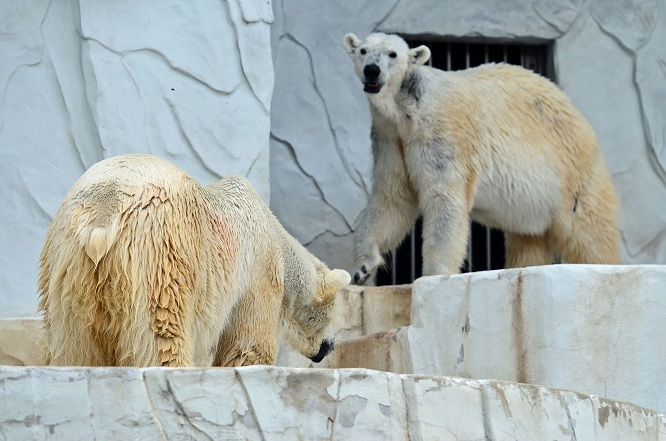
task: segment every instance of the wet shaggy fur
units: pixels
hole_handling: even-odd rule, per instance
[[[423,271],[425,275],[458,273],[465,257],[471,219],[504,232],[506,240],[506,266],[513,267],[547,264],[560,259],[569,263],[619,264],[619,201],[597,139],[591,126],[563,92],[548,80],[523,68],[504,64],[490,64],[455,72],[447,72],[422,65],[431,57],[426,45],[411,49],[399,36],[376,33],[362,41],[352,34],[344,36],[343,45],[351,57],[370,104],[372,119],[373,185],[368,204],[359,222],[355,238],[356,265],[355,282],[361,283],[383,264],[382,254],[399,244],[419,215],[423,216]]]
[[[46,362],[51,365],[132,366],[234,366],[275,363],[278,337],[308,357],[322,357],[322,348],[332,348],[328,332],[336,292],[351,281],[345,270],[329,270],[284,230],[245,178],[233,175],[204,188],[177,167],[164,159],[143,155],[126,155],[105,160],[91,167],[70,190],[49,227],[40,261],[39,294],[45,329]]]

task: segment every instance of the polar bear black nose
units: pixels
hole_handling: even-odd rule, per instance
[[[324,357],[331,353],[334,349],[334,339],[329,339],[323,340],[320,346],[319,351],[316,355],[310,358],[313,362],[318,363],[322,361]]]
[[[379,67],[375,64],[370,64],[365,66],[364,70],[364,74],[366,78],[366,80],[372,82],[378,79],[380,72],[381,72]]]

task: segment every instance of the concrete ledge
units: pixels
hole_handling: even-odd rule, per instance
[[[490,378],[576,390],[584,393],[610,397],[666,412],[666,288],[666,266],[551,265],[521,269],[473,273],[447,277],[427,277],[417,280],[413,285],[412,324],[407,330],[413,373],[460,376],[471,378]]]
[[[0,436],[4,439],[39,440],[46,439],[92,439],[105,440],[134,439],[353,440],[452,440],[456,439],[573,440],[615,440],[622,439],[658,441],[666,438],[666,418],[653,411],[633,405],[567,391],[522,384],[421,375],[402,375],[359,369],[348,370],[298,369],[255,366],[235,369],[108,368],[64,368],[0,367],[0,392],[5,399],[0,401]]]
[[[410,320],[412,285],[398,285],[394,286],[372,287],[350,286],[340,291],[336,299],[336,312],[332,324],[336,332],[336,338],[347,339],[375,333],[409,325]]]
[[[35,318],[8,318],[6,319],[0,319],[0,365],[31,366],[29,365],[39,366],[44,364],[43,357],[43,352],[39,344],[43,332],[41,319]]]
[[[394,372],[496,379],[568,389],[628,401],[666,413],[666,326],[666,266],[625,266],[554,265],[542,267],[464,274],[448,277],[423,277],[413,284],[412,324],[401,328],[336,342],[336,350],[318,366],[333,368],[368,368]]]
[[[409,325],[410,321],[412,285],[399,285],[397,286],[372,287],[350,286],[340,291],[336,299],[336,310],[332,323],[336,338],[336,348],[348,346],[347,341],[357,339],[365,335],[388,331],[397,328]],[[291,367],[343,367],[326,360],[336,355],[337,349],[320,364],[314,364],[308,359],[285,346],[281,346],[279,351],[277,365]],[[377,353],[383,353],[385,358],[386,351],[378,348],[371,348]],[[379,364],[375,366],[362,366],[364,367],[380,368]],[[348,355],[349,351],[344,351],[344,356]]]
[[[412,365],[407,334],[407,328],[400,328],[381,332],[348,340],[344,340],[336,343],[336,349],[323,360],[317,367],[322,368],[365,368],[403,374],[409,374],[415,372]]]

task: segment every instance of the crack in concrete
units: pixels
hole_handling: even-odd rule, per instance
[[[55,88],[58,94],[59,103],[65,111],[65,118],[67,124],[63,127],[66,133],[66,135],[75,152],[81,166],[84,171],[88,168],[83,158],[83,151],[78,144],[72,128],[73,128],[73,124],[71,116],[72,112],[68,105],[62,82],[58,71],[50,57],[48,57],[47,68],[52,73],[56,80],[57,86]],[[52,1],[49,1],[49,5],[40,25],[39,29],[43,45],[44,37],[43,26],[51,7]],[[42,56],[42,62],[45,58]],[[41,52],[44,54],[45,50]]]
[[[414,377],[400,375],[403,402],[405,403],[406,429],[408,440],[409,441],[413,439],[418,440],[424,440],[421,428],[418,424],[419,420],[418,415],[418,410],[412,408],[417,406],[419,404],[413,400],[409,400],[408,394],[405,385],[405,381],[409,381],[416,387],[416,383]],[[416,394],[410,394],[411,396]]]
[[[259,159],[262,155],[262,151],[258,152],[254,159],[251,161],[250,165],[244,175],[246,177],[250,176],[249,175],[252,171],[255,165]]]
[[[330,440],[334,440],[336,439],[335,435],[335,431],[339,417],[340,405],[340,391],[342,384],[342,379],[338,371],[334,370],[333,372],[335,377],[337,377],[338,384],[335,398],[335,411],[330,434]]]
[[[378,31],[384,23],[397,7],[400,3],[400,0],[397,0],[394,4],[389,10],[373,27],[371,32],[378,32]]]
[[[303,243],[303,246],[307,247],[323,236],[328,233],[334,236],[334,237],[341,238],[346,237],[352,234],[353,234],[353,230],[343,234],[337,233],[329,229],[326,229],[315,236],[310,240],[306,242]]]
[[[249,407],[251,413],[255,418],[256,427],[258,430],[261,437],[262,441],[266,441],[266,437],[263,429],[259,420],[258,415],[256,412],[252,401],[247,388],[244,382],[242,377],[239,373],[239,368],[234,368],[235,376],[238,382],[239,382],[246,397],[247,401],[248,409]]]
[[[234,12],[239,12],[241,16],[241,20],[245,21],[242,16],[242,10],[238,11],[232,11],[231,1],[223,2],[226,6],[228,14],[228,20],[234,33],[234,41],[235,41],[241,66],[240,67],[243,77],[247,83],[254,97],[260,104],[266,113],[270,115],[270,105],[261,100],[254,84],[247,75],[246,71],[247,64],[244,59],[243,52],[240,41],[242,37],[238,29],[238,26],[234,18]],[[237,3],[233,3],[240,9],[243,9]]]
[[[635,64],[635,56],[636,54],[634,50],[629,47],[616,35],[605,26],[596,16],[593,11],[590,11],[590,16],[597,25],[600,30],[618,44],[618,46],[634,60],[634,66]]]
[[[568,24],[568,28],[562,28],[556,23],[548,19],[543,13],[538,10],[538,5],[533,4],[532,9],[539,18],[545,23],[551,27],[560,34],[559,37],[563,36],[569,31],[580,14],[580,6],[577,10],[576,13],[572,19]]]
[[[173,400],[173,402],[176,407],[174,410],[176,414],[182,416],[183,418],[195,432],[200,433],[208,439],[213,441],[213,438],[206,432],[200,428],[191,420],[189,415],[187,411],[181,402],[177,398],[171,386],[171,384],[168,378],[165,378],[168,393]]]
[[[329,129],[332,136],[335,149],[347,173],[355,184],[364,190],[367,196],[369,192],[365,185],[359,170],[354,169],[349,162],[342,151],[336,130],[334,128],[332,119],[328,104],[323,95],[318,84],[314,61],[312,55],[307,47],[296,39],[291,33],[287,32],[284,37],[304,50],[307,55],[309,62],[313,80],[313,88],[320,100],[326,116]]]
[[[52,1],[53,0],[49,0],[49,2],[46,8],[43,16],[40,22],[39,29],[41,39],[42,55],[43,56],[44,41],[43,26],[49,11],[51,7]]]
[[[43,24],[48,14],[51,4],[52,0],[51,0],[45,9],[44,15],[40,22],[39,28],[41,40],[41,44],[37,47],[41,48],[39,60],[32,62],[21,63],[12,70],[9,74],[2,90],[2,94],[0,98],[0,102],[3,109],[5,105],[6,94],[9,89],[9,85],[13,78],[22,67],[28,67],[35,66],[39,64],[43,61],[44,55],[44,38],[43,34],[42,29]],[[4,112],[0,112],[0,130],[2,130],[4,118],[2,116]],[[30,53],[30,50],[27,52]]]
[[[347,220],[345,216],[334,206],[329,202],[323,190],[314,176],[307,172],[298,159],[295,149],[292,144],[285,140],[280,138],[271,131],[270,137],[274,140],[286,146],[293,159],[293,163],[299,168],[304,175],[310,179],[321,196],[322,201],[334,211],[338,214],[350,231],[354,231],[351,225]]]
[[[93,437],[93,439],[97,439],[96,428],[95,421],[96,421],[93,409],[93,401],[91,397],[91,378],[90,378],[92,371],[89,369],[84,372],[86,383],[86,395],[88,400],[90,424],[91,430]]]
[[[493,440],[497,439],[494,433],[493,426],[490,415],[491,408],[490,399],[490,391],[491,387],[486,383],[481,383],[479,390],[481,394],[481,409],[482,419],[484,429],[485,439],[489,440]]]
[[[84,65],[84,50],[82,26],[82,20],[79,2],[74,1],[69,3],[72,5],[72,15],[79,38],[77,41],[79,53],[78,64],[84,84],[83,90],[84,100],[84,107],[88,121],[92,126],[90,132],[100,150],[101,154],[97,156],[97,162],[105,157],[107,151],[103,143],[99,133],[99,128],[97,122],[96,114],[93,110],[92,102],[92,98],[89,94],[89,86],[86,72],[87,70]],[[90,80],[94,80],[95,84],[95,89],[99,90],[94,72],[92,72],[93,76]]]
[[[174,119],[179,132],[183,137],[186,143],[190,150],[205,170],[212,174],[217,180],[222,179],[222,175],[218,172],[210,167],[203,159],[200,153],[197,149],[192,141],[187,134],[184,126],[181,121],[175,106],[170,100],[166,99],[167,106]]]
[[[647,145],[647,158],[651,167],[660,181],[666,185],[666,164],[662,161],[658,147],[652,136],[652,130],[649,113],[646,109],[645,98],[641,85],[638,79],[638,51],[634,51],[623,43],[621,39],[604,26],[591,10],[590,15],[600,30],[618,44],[621,49],[631,57],[632,63],[632,81],[636,90],[636,95],[638,100],[640,112],[640,117],[643,124],[643,131]],[[643,251],[661,238],[661,232],[656,234],[643,246],[635,252],[631,252],[632,247],[629,244],[629,240],[622,231],[621,238],[629,255],[633,257],[640,255]],[[657,59],[659,64],[666,78],[666,62],[662,59]],[[666,125],[663,126],[663,137],[666,141]],[[650,39],[649,37],[641,47],[645,47],[648,43]]]
[[[204,79],[199,77],[197,74],[190,72],[184,68],[174,65],[168,57],[157,49],[147,47],[135,49],[131,49],[119,51],[93,37],[82,35],[82,39],[85,41],[92,41],[109,51],[121,57],[125,57],[129,54],[146,52],[154,54],[164,61],[171,69],[193,80],[197,83],[214,92],[220,94],[227,96],[232,94],[238,90],[242,86],[242,82],[240,82],[229,89],[225,89],[217,88],[209,83]]]
[[[164,428],[163,421],[159,417],[159,413],[155,411],[156,408],[153,400],[152,395],[148,389],[147,384],[146,372],[144,369],[142,372],[142,383],[144,391],[145,391],[150,412],[152,418],[156,423],[161,435],[162,435],[163,439],[168,439],[166,432]]]
[[[648,144],[648,158],[659,178],[666,186],[666,164],[663,163],[657,147],[656,142],[651,135],[652,131],[649,115],[645,107],[645,98],[637,78],[637,55],[634,55],[633,60],[634,64],[633,81],[636,88],[640,111],[641,111],[641,119],[647,144]],[[666,140],[666,124],[664,124],[663,131],[664,140]],[[666,64],[664,64],[665,74],[666,77]],[[664,63],[662,59],[660,63]]]
[[[564,408],[567,416],[568,422],[568,428],[571,432],[571,441],[575,441],[578,439],[576,434],[575,427],[575,421],[572,417],[568,404],[567,400],[562,395],[561,390],[558,394],[561,404]]]
[[[43,63],[52,74],[55,79],[56,86],[52,88],[57,92],[58,104],[64,111],[65,124],[62,127],[70,144],[75,152],[75,156],[84,171],[88,168],[83,158],[82,151],[76,140],[73,130],[73,122],[71,116],[72,112],[68,105],[65,93],[63,89],[63,85],[53,62],[49,59]]]
[[[141,98],[142,103],[144,108],[150,108],[147,98],[143,91],[143,89],[133,73],[132,70],[125,60],[125,56],[121,56],[119,59],[121,65],[123,69],[127,74],[131,80],[136,89],[138,94]],[[144,120],[142,122],[142,126],[151,126],[146,120],[147,114],[144,110],[143,115]]]

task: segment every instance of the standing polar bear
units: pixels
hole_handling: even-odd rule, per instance
[[[568,263],[619,263],[618,199],[593,129],[562,91],[546,79],[523,68],[504,64],[491,64],[456,72],[446,72],[422,65],[430,58],[430,51],[425,45],[412,49],[399,36],[376,33],[362,41],[352,34],[344,35],[343,45],[352,58],[369,100],[372,118],[373,185],[368,204],[361,218],[355,238],[356,270],[353,281],[363,283],[383,262],[382,254],[399,244],[419,215],[423,216],[423,271],[425,275],[457,273],[465,258],[470,218],[487,226],[504,230],[507,268],[552,263],[557,257]]]
[[[169,161],[146,155],[125,155],[95,163],[73,186],[49,226],[40,261],[40,309],[44,312],[46,361],[51,365],[188,366],[275,364],[278,337],[317,363],[333,349],[331,321],[336,292],[351,281],[348,272],[328,269],[285,231],[245,178],[233,175],[204,188]]]

